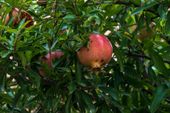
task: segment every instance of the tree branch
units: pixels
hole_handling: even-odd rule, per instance
[[[148,56],[134,53],[128,53],[125,55],[135,57],[142,58],[150,60],[152,59]],[[163,60],[164,63],[170,64],[170,61],[168,60]]]
[[[113,4],[123,5],[128,6],[141,7],[141,6],[130,1],[129,2],[123,1],[112,1],[108,2],[102,1],[104,2],[100,2],[90,3],[90,2],[86,4],[89,5],[95,5],[108,4],[108,5]],[[149,9],[148,9],[144,11],[147,11],[156,15],[156,17],[159,17],[159,14],[153,10]]]

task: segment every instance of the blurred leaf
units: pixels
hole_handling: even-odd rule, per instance
[[[135,15],[143,11],[144,10],[148,9],[152,7],[157,4],[159,3],[156,1],[152,1],[151,3],[147,4],[146,4],[143,6],[136,9],[132,12],[132,15]]]
[[[12,103],[13,99],[13,97],[12,99],[9,95],[5,94],[0,94],[1,99],[0,100],[3,101],[4,101],[9,104]]]
[[[158,12],[161,17],[161,18],[165,19],[167,14],[166,15],[168,8],[169,7],[167,7],[162,4],[161,4],[158,9]],[[167,19],[167,21],[168,21],[168,20]]]
[[[115,47],[114,50],[114,52],[116,56],[118,62],[120,66],[121,72],[125,71],[124,70],[124,66],[123,63],[124,59],[123,56],[124,56],[122,52],[121,53],[121,49],[120,51],[119,49]]]
[[[73,20],[77,17],[76,16],[72,14],[70,14],[66,15],[63,19],[68,20]]]
[[[156,90],[155,95],[151,104],[150,109],[151,113],[155,113],[158,108],[159,108],[159,103],[160,105],[161,101],[163,101],[167,93],[167,88],[163,85],[159,86]]]
[[[168,13],[165,26],[165,30],[169,35],[170,33],[170,12],[168,12]]]
[[[22,66],[25,67],[27,63],[27,60],[25,56],[24,52],[18,52],[18,55],[22,63]]]
[[[96,14],[94,15],[89,16],[87,20],[85,21],[83,26],[85,26],[86,27],[92,25],[90,24],[94,24],[95,21],[95,24],[99,25],[101,22],[100,17],[99,19],[99,15],[98,17]]]
[[[79,84],[81,84],[81,77],[82,79],[81,75],[82,77],[82,72],[81,68],[82,68],[80,63],[78,62],[80,61],[76,61],[76,82]]]
[[[17,33],[17,29],[14,29],[7,26],[4,26],[0,25],[0,29],[4,29],[8,31],[6,32],[13,33]]]
[[[162,49],[160,51],[162,58],[170,61],[170,46],[166,46],[168,47],[165,47]]]
[[[106,11],[105,14],[106,12],[107,16],[111,16],[116,14],[120,12],[122,9],[124,7],[118,4],[114,4],[108,5],[103,4],[103,6]]]
[[[153,60],[155,67],[161,72],[167,75],[169,75],[169,71],[165,66],[164,62],[160,55],[152,49],[150,48],[149,47],[148,51],[150,55],[152,60]]]
[[[69,94],[72,94],[76,89],[76,84],[74,82],[70,82],[68,86],[69,92]]]
[[[65,108],[65,113],[71,113],[70,109],[71,107],[70,103],[71,105],[71,100],[72,96],[70,95],[67,100]]]
[[[100,89],[105,92],[105,93],[110,95],[114,100],[118,101],[119,99],[119,93],[118,95],[119,92],[112,88],[102,87]]]
[[[25,53],[25,57],[26,57],[28,64],[31,60],[32,56],[32,51],[27,51]]]
[[[88,94],[84,92],[81,93],[82,97],[83,101],[84,101],[88,108],[88,112],[91,113],[95,113],[95,107],[92,102],[92,100]]]
[[[2,51],[1,50],[0,55],[2,58],[6,58],[10,53],[11,55],[11,51]]]

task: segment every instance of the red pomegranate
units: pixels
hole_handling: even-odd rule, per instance
[[[25,22],[28,22],[26,25],[27,28],[33,25],[34,22],[31,15],[27,12],[23,10],[21,10],[17,8],[13,8],[11,12],[9,12],[11,13],[7,15],[5,20],[5,24],[7,24],[13,16],[13,26],[14,26],[18,25],[21,20],[24,19],[25,19]]]
[[[61,51],[59,50],[55,50],[57,51],[50,52],[45,56],[43,60],[44,62],[44,63],[48,64],[49,67],[52,67],[52,61],[59,58],[65,54]]]
[[[52,61],[56,59],[58,59],[64,55],[65,54],[61,51],[59,50],[55,50],[57,51],[50,52],[42,58],[42,62],[48,65],[49,68],[52,68]],[[45,73],[43,68],[39,68],[39,73],[41,76],[45,76]]]
[[[108,64],[112,57],[112,52],[113,50],[112,45],[108,38],[103,35],[99,34],[91,34],[89,38],[89,43],[88,47],[84,47],[80,48],[80,49],[77,53],[78,58],[80,62],[80,63],[93,69],[101,68],[103,65]]]

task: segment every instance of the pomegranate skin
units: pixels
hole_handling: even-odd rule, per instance
[[[14,18],[13,22],[13,26],[14,26],[18,25],[21,20],[24,19],[26,20],[24,21],[29,23],[26,24],[26,28],[27,28],[33,25],[34,23],[34,22],[30,14],[27,12],[23,10],[19,11],[21,10],[17,8],[13,8],[11,12],[9,12],[11,13],[7,15],[5,19],[5,24],[7,24],[11,18],[12,16]]]
[[[108,64],[112,57],[112,54],[113,50],[112,45],[108,38],[103,35],[99,34],[91,34],[89,38],[89,43],[88,47],[84,47],[80,48],[80,49],[77,53],[78,58],[80,62],[80,63],[93,69],[97,69],[102,67],[103,65]]]

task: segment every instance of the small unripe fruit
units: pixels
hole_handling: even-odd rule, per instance
[[[80,49],[77,53],[78,58],[80,62],[80,63],[93,69],[97,69],[102,67],[103,65],[108,64],[112,57],[112,52],[113,50],[112,45],[108,38],[103,35],[99,34],[91,34],[89,38],[89,43],[88,47],[84,47],[80,48]]]
[[[26,25],[27,28],[33,25],[34,22],[31,15],[27,12],[23,10],[21,10],[17,8],[13,8],[11,12],[9,12],[11,13],[7,15],[5,19],[5,22],[3,23],[7,24],[13,16],[13,23],[12,21],[13,26],[14,26],[18,25],[21,21],[21,20],[25,19],[25,22],[28,22]]]

